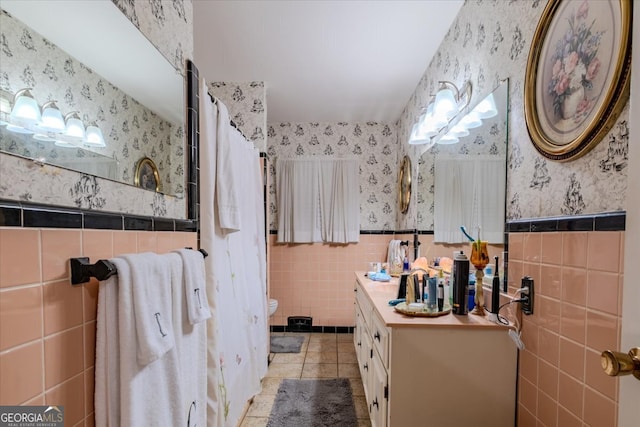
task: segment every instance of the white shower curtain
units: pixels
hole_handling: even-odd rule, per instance
[[[265,250],[262,179],[258,152],[241,134],[230,126],[226,107],[220,101],[212,104],[203,79],[201,83],[200,106],[201,139],[200,150],[201,247],[211,254],[206,260],[207,290],[213,314],[208,330],[208,426],[236,426],[248,400],[261,391],[260,381],[267,372],[268,347],[266,285],[266,254]]]
[[[468,241],[459,228],[464,225],[473,236],[477,238],[477,225],[481,227],[482,232],[481,237],[491,243],[504,243],[504,194],[506,174],[503,157],[497,156],[471,156],[464,158],[456,157],[438,156],[435,161],[434,216],[434,242],[463,243]]]

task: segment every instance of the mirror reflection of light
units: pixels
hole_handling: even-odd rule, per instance
[[[493,93],[491,93],[476,106],[473,111],[477,113],[478,117],[482,119],[486,119],[494,117],[498,114],[494,98]]]
[[[54,140],[55,139],[45,134],[39,134],[37,133],[33,135],[32,138],[38,141],[45,142],[53,142]]]
[[[458,137],[455,136],[450,134],[446,134],[438,140],[437,141],[438,144],[445,145],[449,145],[458,143],[459,141]]]
[[[471,129],[479,127],[482,125],[482,121],[476,112],[472,111],[466,115],[460,120],[459,124],[465,128],[467,129]]]
[[[57,106],[54,101],[49,101],[43,105],[42,110],[41,121],[37,125],[40,129],[51,132],[63,132],[65,129],[65,123],[62,114]]]
[[[96,147],[107,147],[104,140],[103,135],[99,127],[94,123],[86,128],[86,134],[84,144],[89,146]]]
[[[65,136],[74,139],[84,140],[85,136],[85,127],[77,112],[72,112],[65,115],[66,123],[66,127]]]
[[[449,130],[449,134],[450,134],[459,138],[462,137],[468,136],[470,134],[467,128],[466,128],[459,123],[458,123]]]
[[[7,130],[8,130],[15,133],[26,134],[33,134],[34,132],[21,126],[14,125],[12,124],[8,124],[7,126]]]
[[[13,107],[10,114],[10,118],[14,121],[21,121],[26,123],[35,124],[41,120],[41,114],[40,109],[35,99],[28,89],[21,89],[15,95],[15,99]]]

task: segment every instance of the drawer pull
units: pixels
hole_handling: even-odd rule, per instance
[[[376,333],[374,335],[374,339],[378,339],[376,340],[380,341],[380,335],[378,331],[376,331]]]

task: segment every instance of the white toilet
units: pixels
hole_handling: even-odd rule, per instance
[[[278,307],[278,300],[274,299],[269,299],[269,316],[272,316],[276,311]]]

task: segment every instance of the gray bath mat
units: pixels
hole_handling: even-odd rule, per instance
[[[283,379],[276,396],[268,422],[267,427],[323,427],[327,426],[336,427],[357,427],[358,423],[349,380],[345,378],[337,378],[335,379],[311,379],[307,380],[291,379]]]
[[[270,352],[275,353],[300,353],[302,344],[304,341],[304,336],[271,336]]]

